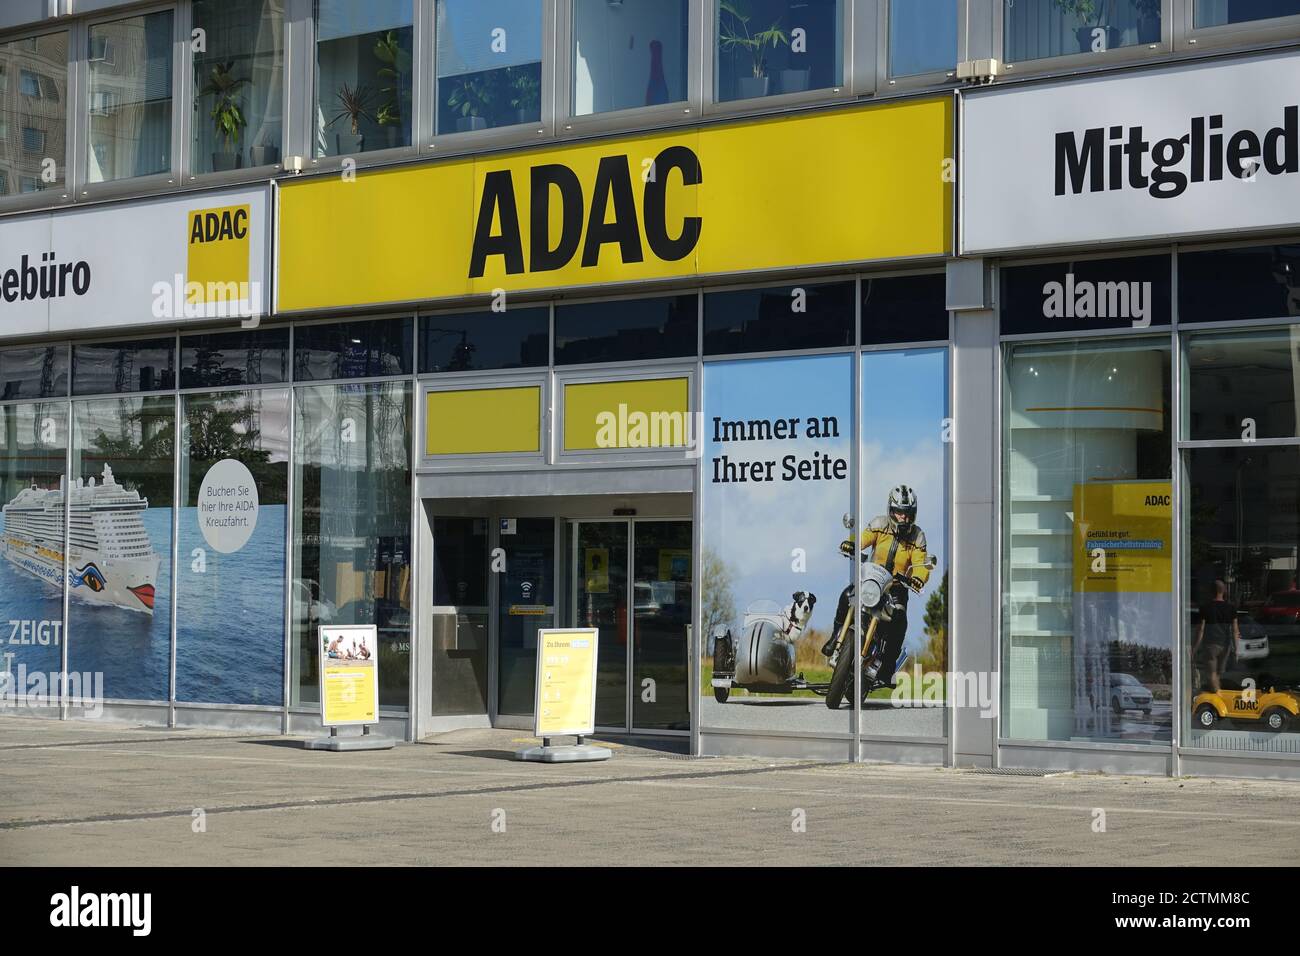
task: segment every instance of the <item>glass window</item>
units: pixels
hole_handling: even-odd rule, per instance
[[[489,707],[488,680],[490,556],[487,517],[434,517],[433,525],[432,577],[433,581],[432,644],[432,706],[434,715],[487,714]]]
[[[836,624],[846,624],[854,562],[845,559],[840,545],[854,535],[844,527],[843,516],[852,512],[853,478],[850,466],[855,438],[853,356],[847,353],[709,362],[704,366],[700,592],[702,620],[701,727],[811,733],[850,732],[854,706],[854,651],[842,655],[848,685],[841,684],[837,697],[824,695],[835,676]],[[804,549],[793,574],[791,548]]]
[[[1001,334],[1165,326],[1171,322],[1172,271],[1171,257],[1163,255],[1089,260],[1005,268],[1001,269]]]
[[[1300,15],[1300,0],[1195,0],[1194,11],[1194,27],[1198,29],[1275,18]]]
[[[1300,723],[1293,716],[1300,701],[1300,592],[1297,588],[1297,558],[1300,554],[1300,448],[1293,446],[1250,446],[1237,442],[1232,447],[1185,449],[1185,561],[1188,571],[1183,652],[1187,668],[1189,745],[1221,750],[1296,753]]]
[[[180,381],[182,388],[218,387],[282,383],[289,381],[289,328],[280,328],[187,336],[182,339]]]
[[[687,98],[689,0],[625,0],[617,5],[604,0],[574,0],[572,108],[576,116],[680,102]]]
[[[279,162],[282,137],[284,89],[283,80],[284,0],[195,0],[193,7],[194,28],[203,30],[206,50],[194,52],[195,115],[191,171],[199,174],[270,165]]]
[[[1004,60],[1009,63],[1052,57],[1097,52],[1159,42],[1161,38],[1161,0],[1004,0]]]
[[[176,694],[178,701],[281,706],[283,700],[285,589],[285,533],[289,438],[289,393],[287,388],[186,396],[183,400],[181,471],[182,502],[177,543],[181,556],[177,585]]]
[[[947,340],[949,333],[949,317],[946,305],[946,278],[944,274],[875,278],[864,276],[862,280],[862,340],[863,345]]]
[[[1261,438],[1288,438],[1300,436],[1297,430],[1300,416],[1300,326],[1280,330],[1189,336],[1184,351],[1187,373],[1187,400],[1185,408],[1184,437],[1193,440],[1226,439],[1240,441]]]
[[[897,587],[895,596],[902,608],[877,626],[880,654],[871,654],[862,677],[866,685],[883,684],[867,692],[871,705],[862,707],[860,729],[863,734],[903,734],[941,738],[946,732],[941,688],[948,672],[948,574],[947,453],[941,429],[934,426],[948,415],[947,348],[864,351],[861,357],[861,500],[858,512],[865,526],[858,545],[865,576],[871,563],[894,573],[907,573],[920,584],[918,588]],[[891,495],[902,486],[916,510],[902,525],[890,511]]]
[[[94,183],[128,179],[167,172],[171,169],[173,56],[173,11],[166,10],[89,26],[89,86],[88,90],[89,132],[87,160],[87,181]]]
[[[65,181],[67,134],[66,98],[63,94],[67,86],[69,45],[66,31],[24,40],[0,43],[0,79],[17,74],[19,97],[0,95],[0,166],[12,171],[28,192],[61,187]],[[0,94],[7,91],[7,82],[0,82]],[[7,193],[8,189],[0,189],[0,195]]]
[[[409,146],[412,142],[413,51],[412,0],[371,0],[363,5],[347,0],[316,0],[316,87],[317,93],[316,156],[345,156],[373,150]]]
[[[69,364],[68,349],[64,346],[39,346],[0,351],[0,400],[65,396],[68,392],[68,374]]]
[[[65,579],[63,486],[68,435],[68,403],[60,402],[0,406],[0,525],[3,529],[3,558],[0,562],[0,620],[15,623],[28,632],[15,642],[11,631],[0,651],[0,677],[8,673],[6,693],[58,696],[57,675],[50,689],[51,677],[61,671],[64,630],[63,583]],[[31,686],[33,674],[44,674],[45,691]]]
[[[1190,323],[1300,316],[1300,244],[1292,244],[1179,253],[1179,324]]]
[[[294,376],[296,381],[314,381],[410,374],[413,330],[410,317],[385,320],[367,320],[330,324],[298,326],[294,332]]]
[[[411,610],[410,564],[411,548],[411,388],[405,383],[303,387],[295,395],[294,536],[292,608],[294,660],[293,705],[319,704],[316,636],[319,625],[376,625],[379,636],[379,688],[381,709],[404,710],[408,707]]]
[[[889,75],[899,77],[934,72],[954,70],[957,60],[957,2],[953,0],[889,0]]]
[[[1171,683],[1173,646],[1170,367],[1168,342],[1146,341],[1016,345],[1007,349],[1005,365],[1003,441],[1003,731],[1014,739],[1146,742],[1169,741],[1172,723]]]
[[[770,288],[707,293],[704,298],[704,350],[706,355],[852,346],[853,336],[855,283],[851,281],[829,284],[805,284]]]
[[[542,41],[543,23],[541,0],[438,0],[436,29],[437,45],[437,133],[444,134],[540,122],[541,116]]]
[[[172,337],[114,343],[76,344],[72,350],[72,387],[74,395],[87,395],[165,390],[175,388],[175,343]]]
[[[549,307],[510,308],[503,312],[476,312],[425,316],[420,319],[420,369],[421,373],[544,367],[549,363]]]
[[[717,0],[715,96],[719,103],[840,86],[843,82],[843,8],[841,0]]]
[[[693,356],[697,354],[698,317],[698,299],[694,293],[676,296],[556,306],[555,312],[555,361],[557,365],[598,362]]]
[[[105,697],[128,700],[168,700],[170,689],[170,586],[175,435],[175,402],[173,396],[132,396],[73,403],[72,476],[68,563],[70,598],[68,615],[69,671],[102,673]]]

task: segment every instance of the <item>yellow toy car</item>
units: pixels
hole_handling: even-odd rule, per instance
[[[1262,722],[1265,729],[1275,732],[1285,731],[1300,713],[1300,697],[1294,692],[1270,687],[1266,690],[1222,690],[1218,692],[1202,692],[1193,701],[1194,725],[1203,730],[1211,729],[1223,719]]]

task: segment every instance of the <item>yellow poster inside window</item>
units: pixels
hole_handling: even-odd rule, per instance
[[[1076,592],[1133,594],[1142,593],[1170,594],[1172,581],[1172,489],[1169,481],[1149,482],[1095,482],[1076,484],[1074,492],[1074,520],[1075,554],[1073,565],[1073,585]]]
[[[537,690],[534,734],[540,737],[563,735],[585,735],[594,732],[595,677],[598,646],[598,628],[582,629],[543,629],[538,631]]]

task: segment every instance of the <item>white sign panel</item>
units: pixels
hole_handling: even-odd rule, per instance
[[[197,319],[229,318],[232,323],[267,314],[267,186],[160,198],[54,211],[0,222],[0,340],[13,336],[170,324]]]
[[[1300,55],[1286,54],[1227,63],[1211,62],[1150,72],[1083,79],[1042,86],[1013,86],[964,96],[961,198],[961,254],[968,255],[1047,247],[1285,228],[1300,223]]]

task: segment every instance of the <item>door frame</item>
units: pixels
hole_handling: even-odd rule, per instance
[[[420,475],[416,483],[416,539],[413,598],[418,601],[412,659],[413,700],[412,739],[453,729],[495,727],[533,732],[533,715],[501,715],[499,695],[500,663],[499,609],[500,575],[489,575],[488,706],[486,715],[432,716],[430,657],[420,646],[431,632],[433,519],[444,516],[485,517],[489,523],[489,555],[501,545],[500,518],[551,518],[555,520],[554,559],[556,621],[558,627],[568,619],[572,599],[571,584],[572,560],[568,553],[573,538],[564,532],[570,523],[605,521],[679,521],[691,525],[693,565],[698,537],[697,498],[692,490],[591,494],[563,494],[528,496],[468,496],[450,488],[451,494],[443,494],[440,476]],[[687,662],[688,715],[693,727],[698,711],[691,689],[696,656],[693,631],[688,633]],[[689,736],[690,730],[630,730],[625,727],[606,731],[622,735],[630,733],[651,736]],[[628,507],[647,514],[611,515],[614,507]],[[697,580],[692,583],[693,614],[698,605]],[[629,547],[634,546],[634,535],[629,533]]]

